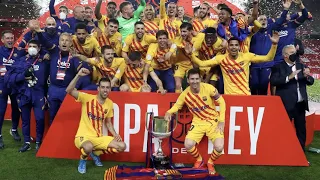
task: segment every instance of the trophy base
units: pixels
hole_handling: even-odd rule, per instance
[[[152,166],[149,168],[162,169],[172,169],[172,167],[170,163],[170,158],[167,156],[162,156],[152,155],[151,160],[150,166]]]

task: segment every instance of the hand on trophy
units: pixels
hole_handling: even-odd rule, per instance
[[[215,130],[215,132],[220,132],[222,135],[224,133],[224,129],[225,123],[223,122],[219,122]]]
[[[119,134],[115,134],[114,137],[115,140],[119,142],[123,140],[122,139],[120,135]]]
[[[171,121],[172,114],[171,114],[167,112],[166,111],[164,119],[167,121]]]

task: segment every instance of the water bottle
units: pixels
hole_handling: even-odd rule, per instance
[[[310,147],[309,150],[311,152],[318,153],[319,154],[320,153],[320,149]]]

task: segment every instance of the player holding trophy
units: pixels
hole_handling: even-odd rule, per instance
[[[214,166],[214,161],[218,159],[222,152],[224,147],[224,125],[226,105],[224,100],[215,87],[209,84],[201,83],[200,70],[195,68],[188,71],[187,80],[190,86],[183,91],[179,97],[177,101],[171,109],[166,112],[165,116],[165,120],[170,121],[173,113],[178,112],[183,106],[185,104],[193,115],[192,123],[184,142],[184,145],[187,150],[196,160],[193,167],[196,168],[200,168],[204,163],[202,157],[195,146],[199,143],[205,134],[214,145],[214,149],[209,159],[207,165],[210,176],[216,173]],[[220,113],[217,111],[213,100],[219,104],[220,108]]]

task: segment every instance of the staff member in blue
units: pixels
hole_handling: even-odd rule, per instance
[[[0,149],[4,148],[4,144],[1,129],[2,131],[2,127],[7,106],[8,98],[9,95],[11,101],[12,115],[11,113],[12,122],[12,127],[10,131],[10,133],[16,141],[21,141],[21,138],[18,133],[17,129],[19,122],[20,114],[17,103],[16,98],[12,93],[12,92],[11,88],[8,88],[4,82],[4,77],[6,73],[11,67],[14,62],[19,59],[20,54],[21,56],[21,51],[20,51],[13,47],[14,43],[14,36],[12,32],[7,30],[1,33],[1,40],[4,45],[5,46],[0,46],[0,108]]]
[[[45,89],[49,73],[48,69],[49,65],[48,61],[45,61],[43,55],[40,55],[40,46],[39,42],[35,40],[31,40],[28,44],[28,55],[23,57],[18,61],[13,64],[12,69],[8,72],[9,78],[8,83],[12,88],[16,90],[17,96],[18,105],[21,111],[22,123],[22,131],[24,138],[24,145],[20,148],[19,152],[25,152],[31,149],[30,140],[30,129],[31,109],[33,109],[35,115],[36,123],[36,151],[40,148],[44,131],[44,124],[45,112],[44,108],[46,103],[45,93]]]
[[[41,46],[46,47],[50,54],[50,75],[49,77],[50,83],[48,91],[49,113],[50,115],[50,124],[52,123],[63,101],[66,94],[66,89],[69,84],[75,76],[77,72],[81,67],[81,65],[78,58],[72,56],[70,52],[70,48],[72,44],[72,38],[70,34],[66,33],[61,33],[59,41],[59,47],[58,47],[47,41],[43,41],[44,37],[42,34],[43,30],[41,30],[38,21],[33,21],[31,27],[36,32],[40,42],[46,43]]]

